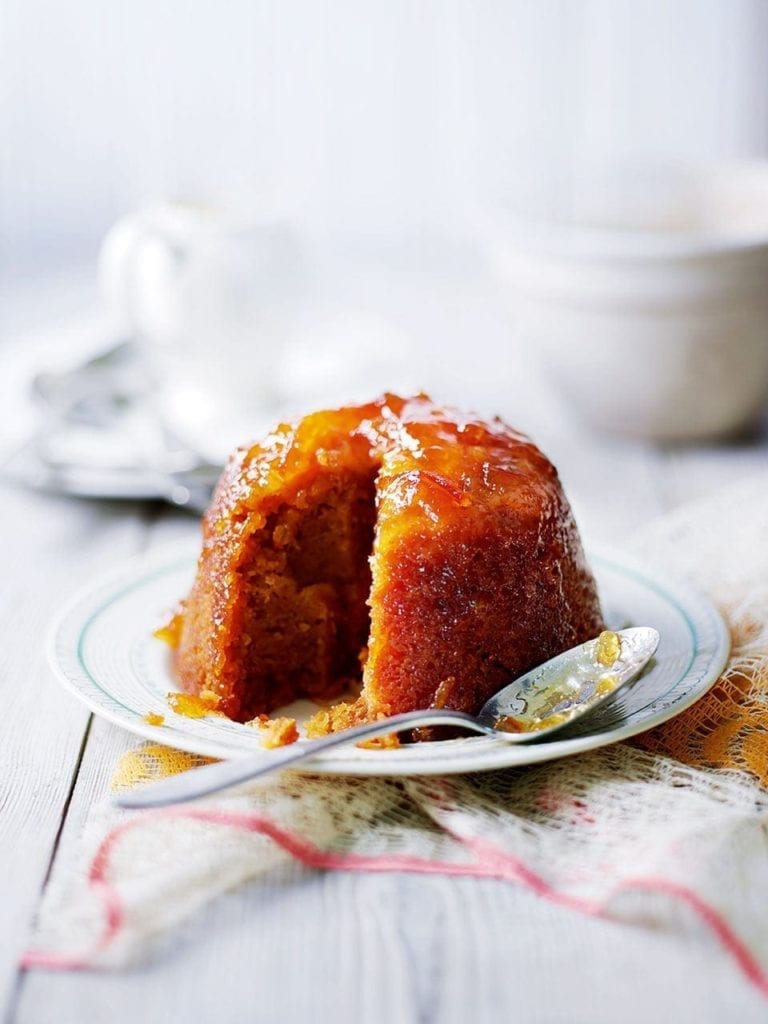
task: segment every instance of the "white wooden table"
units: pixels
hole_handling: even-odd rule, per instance
[[[150,965],[121,973],[18,972],[17,963],[53,863],[71,850],[95,804],[104,799],[118,755],[135,745],[134,739],[90,714],[57,685],[44,659],[43,638],[52,614],[76,587],[117,559],[197,532],[192,518],[160,506],[89,502],[22,491],[0,483],[0,687],[0,1006],[13,1024],[235,1021],[467,1022],[503,1021],[588,1022],[766,1020],[768,1008],[725,958],[715,971],[699,945],[660,931],[581,917],[507,883],[454,878],[312,872],[296,865],[219,899],[176,933]],[[436,385],[455,400],[464,388],[484,413],[496,408],[536,437],[557,463],[587,537],[614,544],[651,517],[768,464],[768,434],[738,445],[675,450],[582,435],[545,394],[488,371],[448,373]],[[507,326],[484,292],[473,291],[460,316],[444,313],[459,338],[479,318],[483,331],[503,346]],[[4,387],[19,387],[11,370],[30,358],[32,343],[10,341],[0,343]],[[576,990],[558,985],[558,964],[576,956],[583,966]],[[670,977],[680,984],[670,1004]],[[619,475],[621,486],[604,487]]]

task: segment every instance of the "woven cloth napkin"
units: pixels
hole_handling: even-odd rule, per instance
[[[689,942],[691,917],[699,922],[695,941],[715,943],[731,956],[744,977],[768,996],[768,922],[762,910],[768,877],[768,474],[658,520],[633,540],[635,553],[697,583],[710,594],[730,624],[733,647],[728,667],[711,692],[679,716],[634,740],[547,764],[460,777],[379,779],[285,776],[175,808],[129,814],[104,805],[92,811],[78,854],[56,870],[46,892],[25,965],[67,968],[120,968],[152,955],[160,939],[218,894],[265,874],[288,857],[312,869],[421,872],[496,878],[525,887],[576,912],[686,930]],[[191,767],[203,759],[152,744],[139,744],[117,764],[112,787],[130,786]]]

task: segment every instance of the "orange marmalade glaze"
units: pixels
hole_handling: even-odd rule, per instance
[[[453,516],[457,507],[490,506],[506,495],[511,481],[535,474],[553,478],[557,475],[548,460],[528,438],[508,427],[499,418],[488,421],[462,417],[437,407],[425,394],[409,400],[389,394],[366,405],[310,414],[296,424],[281,424],[259,444],[238,450],[230,462],[217,492],[215,523],[209,515],[209,530],[227,530],[229,517],[236,521],[255,508],[264,518],[276,506],[307,490],[321,469],[336,466],[365,472],[373,462],[380,465],[379,490],[391,510],[400,513],[392,523],[401,533],[410,529],[409,508],[421,526],[438,532],[444,518]]]
[[[166,695],[167,702],[172,710],[185,717],[196,719],[217,712],[219,698],[209,691],[202,691],[199,695],[177,692],[171,692]]]
[[[598,637],[595,650],[595,659],[597,663],[605,667],[609,667],[615,664],[621,656],[621,639],[616,632],[608,630],[603,630]]]
[[[153,635],[168,645],[172,648],[178,647],[183,625],[183,612],[179,606],[172,614],[168,622],[154,630]]]

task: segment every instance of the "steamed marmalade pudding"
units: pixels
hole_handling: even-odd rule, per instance
[[[192,590],[166,633],[175,647],[176,672],[184,691],[216,695],[218,712],[245,722],[302,696],[325,701],[362,682],[359,698],[318,711],[308,728],[315,735],[400,712],[438,706],[475,713],[494,692],[528,669],[598,633],[603,626],[594,580],[586,564],[574,520],[553,466],[532,442],[497,419],[485,422],[439,407],[422,395],[408,400],[388,395],[370,404],[313,414],[292,425],[281,425],[261,443],[237,451],[228,464],[203,523],[203,546]]]

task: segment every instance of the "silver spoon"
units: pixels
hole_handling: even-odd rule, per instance
[[[659,633],[651,627],[634,627],[615,632],[606,631],[598,637],[559,655],[520,677],[493,696],[475,716],[445,709],[429,709],[403,713],[314,740],[304,740],[259,756],[222,761],[197,768],[119,796],[115,801],[118,806],[131,809],[156,807],[189,801],[309,759],[329,748],[419,727],[434,726],[458,726],[491,736],[503,742],[519,744],[547,738],[615,698],[621,689],[637,677],[657,650]]]

